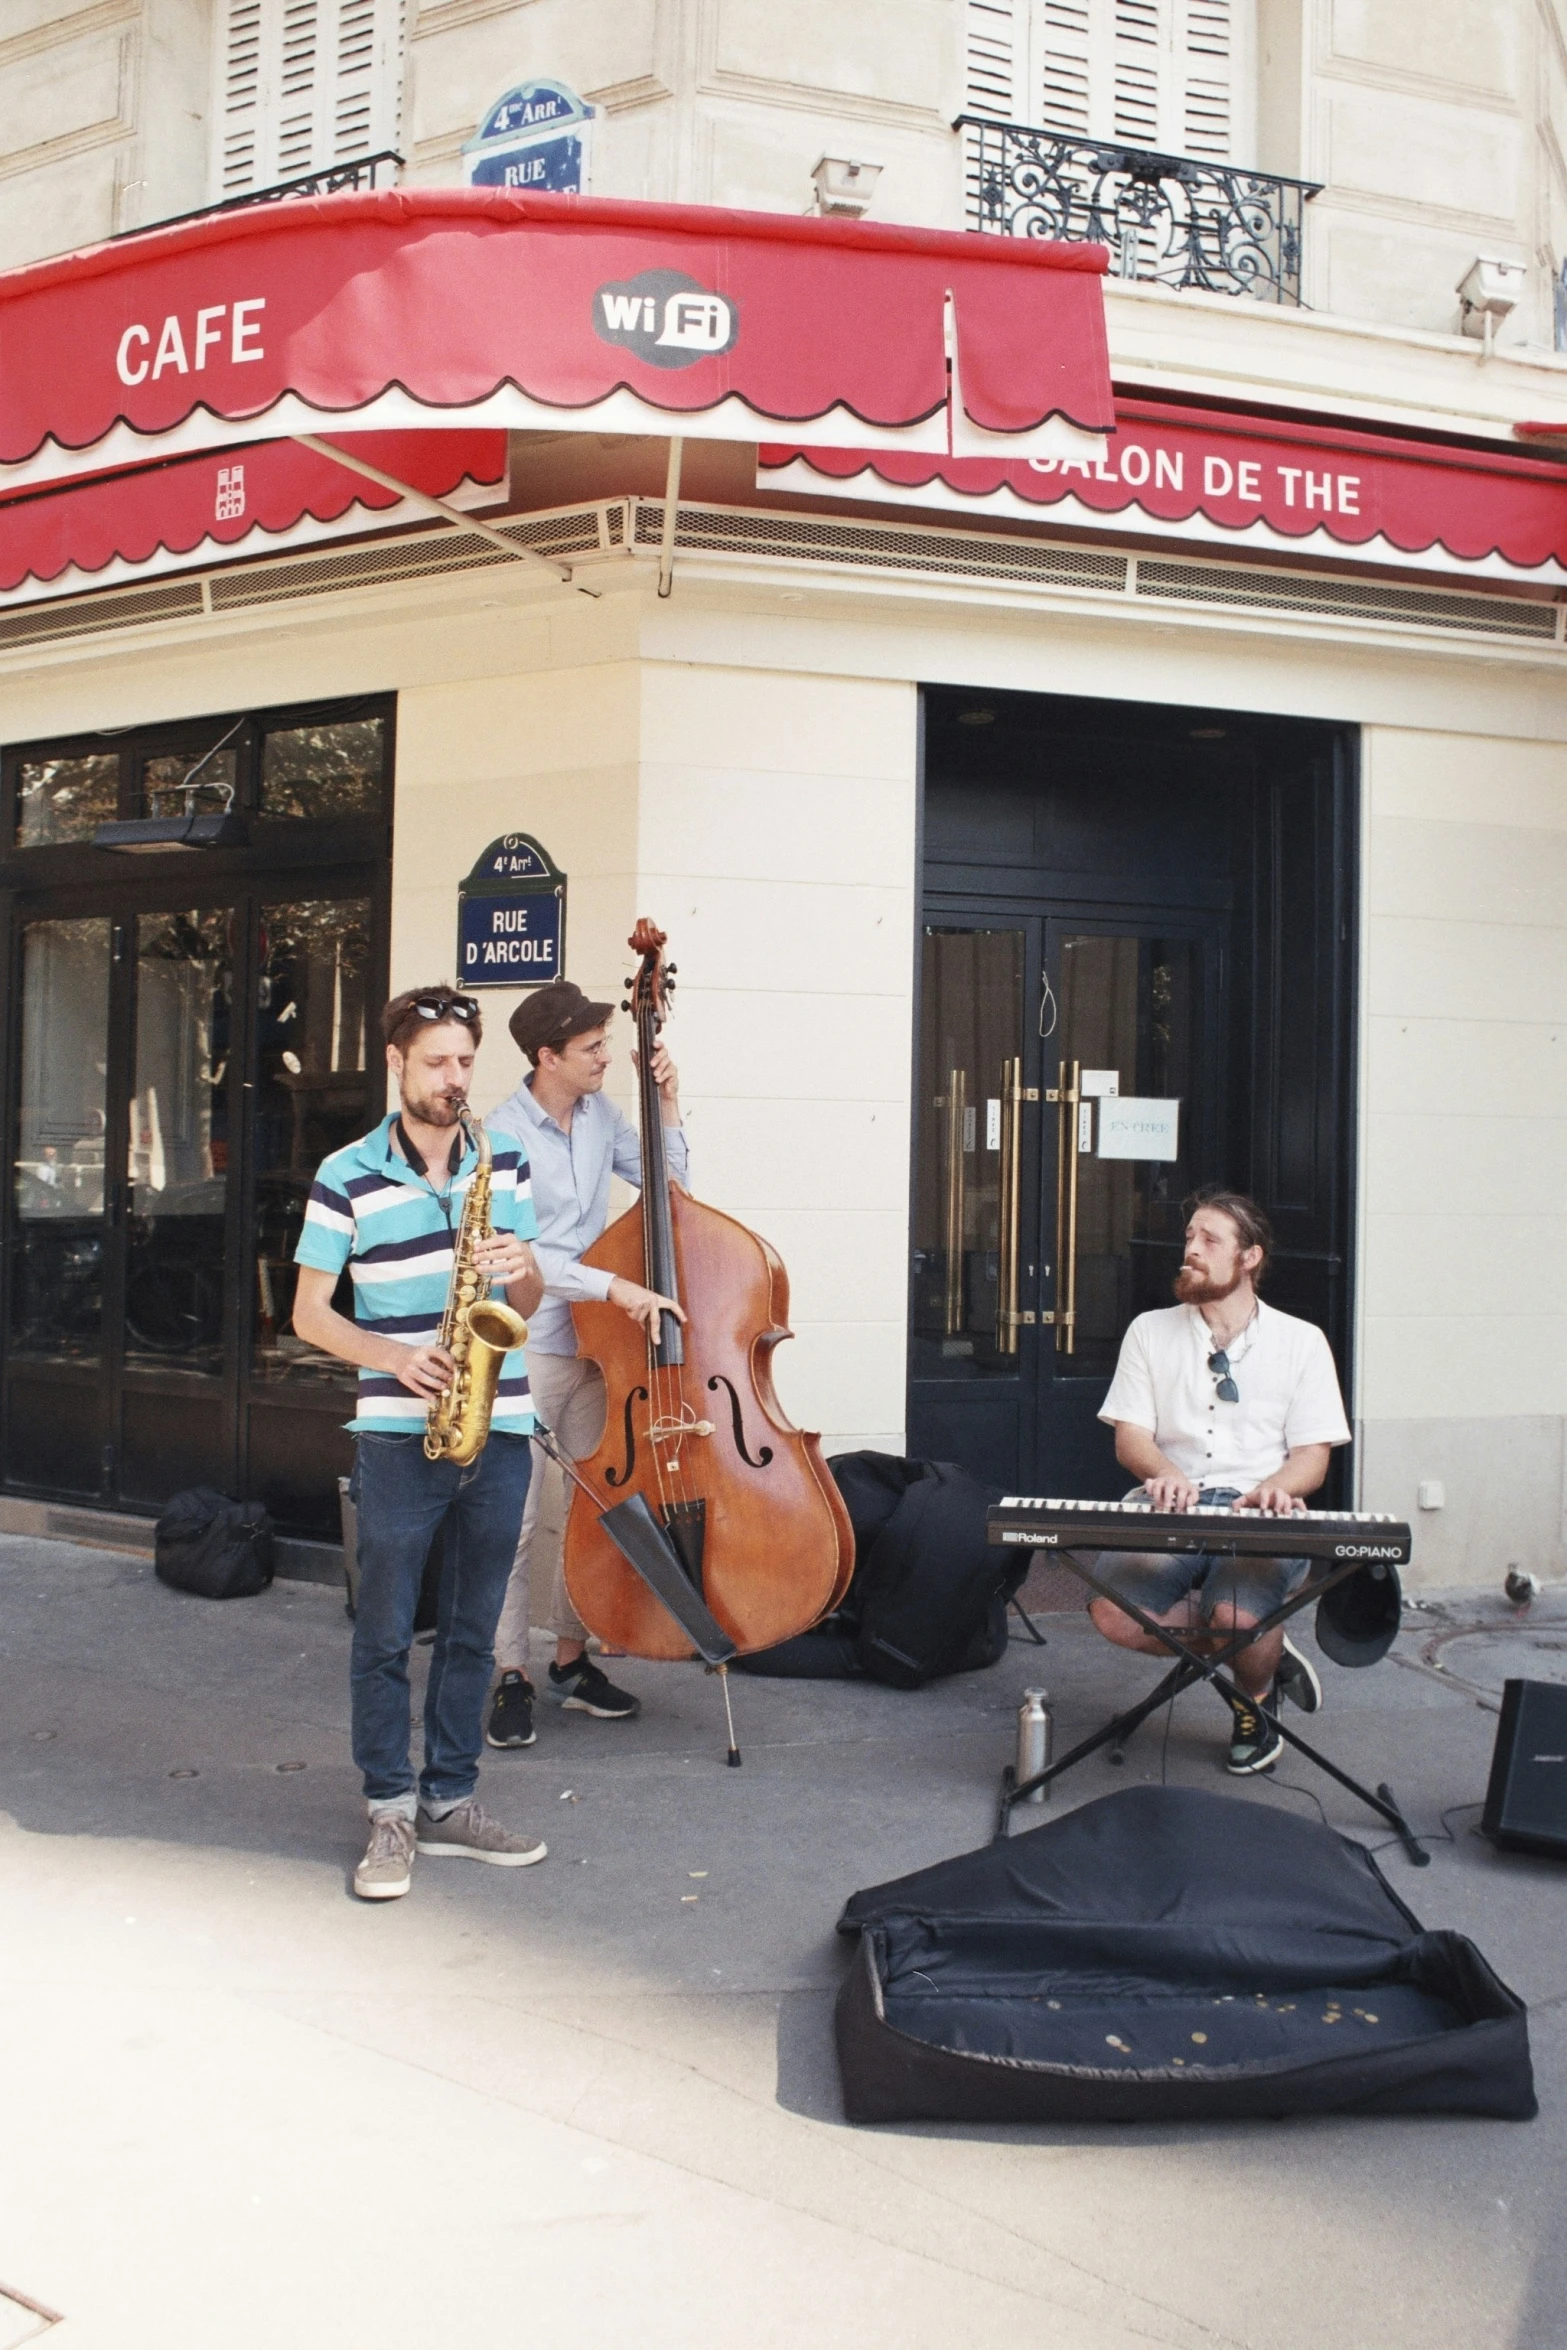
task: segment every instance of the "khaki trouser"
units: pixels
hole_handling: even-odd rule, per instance
[[[534,1622],[557,1636],[583,1641],[588,1634],[571,1604],[563,1578],[564,1528],[568,1497],[563,1473],[536,1442],[532,1449],[533,1471],[517,1549],[495,1637],[496,1669],[528,1672],[529,1629]],[[602,1440],[606,1410],[604,1380],[596,1363],[581,1358],[529,1352],[529,1385],[540,1417],[562,1453],[574,1462],[591,1454]],[[536,1616],[531,1603],[535,1586],[547,1596],[543,1614]]]

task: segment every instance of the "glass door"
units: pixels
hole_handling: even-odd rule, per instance
[[[1029,925],[969,927],[937,922],[924,930],[920,981],[921,1031],[915,1114],[914,1238],[911,1294],[910,1449],[958,1460],[999,1483],[1011,1484],[1033,1384],[1037,1250],[1029,1239],[1037,1211],[1037,1111],[1025,1113],[1039,1092],[1025,1066],[1025,982],[1031,963]]]
[[[108,1431],[103,1392],[109,1194],[106,1161],[112,923],[107,915],[24,922],[20,942],[20,1066],[12,1182],[5,1436],[7,1457],[37,1487],[96,1499],[106,1486]]]
[[[1202,924],[1115,926],[1052,919],[1045,925],[1044,1096],[1040,1233],[1042,1329],[1036,1471],[1051,1491],[1080,1498],[1113,1498],[1128,1482],[1114,1461],[1112,1433],[1097,1419],[1127,1325],[1138,1313],[1169,1304],[1181,1257],[1185,1197],[1215,1166],[1222,1123],[1215,1027],[1221,968],[1217,930]]]

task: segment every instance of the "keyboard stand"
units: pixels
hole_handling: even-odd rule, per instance
[[[1104,1747],[1121,1748],[1145,1719],[1200,1680],[1206,1680],[1230,1702],[1251,1702],[1224,1670],[1244,1649],[1360,1569],[1362,1560],[1343,1561],[1318,1578],[1309,1576],[1300,1590],[1253,1626],[1237,1632],[1217,1654],[1203,1658],[1187,1647],[1179,1629],[1161,1624],[1108,1585],[1072,1551],[1051,1550],[1050,1557],[1068,1566],[1093,1593],[1111,1602],[1172,1654],[1177,1662],[1146,1699],[1116,1717],[1042,1771],[1019,1783],[1012,1764],[1003,1773],[996,1836],[1008,1834],[1012,1807]],[[1430,1856],[1420,1844],[1388,1784],[1380,1783],[1373,1794],[1275,1716],[1283,1740],[1351,1793],[1392,1828],[1414,1866],[1428,1866]],[[1214,1544],[1213,1556],[1225,1557],[1222,1544]]]

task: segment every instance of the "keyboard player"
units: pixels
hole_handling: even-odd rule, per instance
[[[1269,1260],[1272,1230],[1258,1206],[1243,1194],[1209,1186],[1191,1199],[1175,1306],[1138,1315],[1124,1335],[1115,1375],[1098,1417],[1114,1426],[1117,1461],[1141,1484],[1126,1496],[1172,1512],[1220,1505],[1290,1516],[1325,1482],[1332,1448],[1351,1438],[1326,1336],[1315,1326],[1264,1304],[1257,1293]],[[1212,1653],[1236,1630],[1253,1625],[1301,1587],[1310,1560],[1290,1556],[1229,1559],[1217,1554],[1116,1553],[1101,1554],[1098,1576],[1166,1626],[1201,1629]],[[1234,1705],[1228,1769],[1240,1775],[1268,1770],[1285,1750],[1274,1716],[1282,1695],[1312,1713],[1322,1701],[1314,1668],[1278,1629],[1240,1651],[1229,1669],[1250,1702]],[[1089,1611],[1098,1630],[1117,1645],[1157,1655],[1169,1653],[1112,1602],[1095,1597]]]

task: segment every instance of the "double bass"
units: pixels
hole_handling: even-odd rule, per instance
[[[774,1248],[735,1219],[696,1199],[670,1178],[653,1058],[674,975],[662,957],[667,935],[644,918],[629,941],[640,962],[630,986],[638,1049],[642,1184],[639,1201],[584,1254],[583,1262],[680,1302],[687,1320],[661,1312],[657,1341],[624,1311],[605,1302],[577,1303],[572,1310],[581,1354],[600,1364],[608,1396],[605,1432],[596,1453],[575,1462],[564,1552],[565,1583],[582,1621],[607,1645],[639,1658],[678,1660],[698,1654],[693,1640],[606,1529],[604,1511],[644,1503],[695,1594],[738,1654],[767,1648],[812,1626],[843,1600],[853,1567],[853,1528],[816,1436],[796,1429],[783,1413],[772,1383],[771,1352],[788,1336],[788,1276]]]

